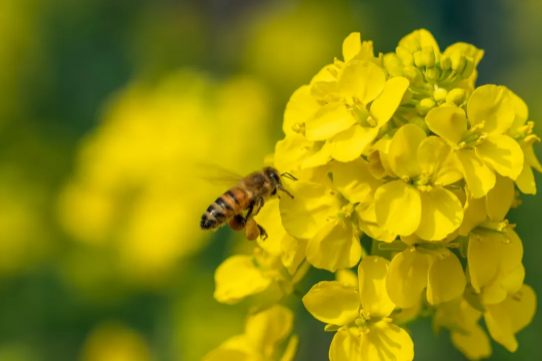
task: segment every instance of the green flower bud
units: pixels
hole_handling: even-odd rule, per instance
[[[405,77],[409,80],[412,85],[421,85],[423,82],[423,76],[420,70],[412,66],[408,66],[403,69],[403,73]]]
[[[450,57],[446,56],[447,55],[442,55],[440,61],[440,67],[442,71],[445,71],[451,68],[451,61]]]
[[[403,65],[400,59],[397,55],[393,53],[389,53],[384,56],[383,61],[385,69],[387,70],[390,75],[394,77],[397,76],[402,76],[403,74]]]
[[[421,51],[418,51],[413,54],[414,60],[414,62],[415,66],[419,68],[424,66],[423,65],[421,55]]]
[[[465,56],[458,50],[453,53],[451,57],[451,66],[453,70],[459,73],[462,72],[465,66]]]
[[[429,135],[430,131],[423,117],[415,116],[409,120],[409,123],[412,124],[416,125],[426,132],[427,135],[428,133]]]
[[[411,92],[407,88],[407,90],[403,96],[403,97],[400,104],[403,105],[410,103],[410,100],[411,102],[413,96]]]
[[[435,63],[435,54],[434,50],[432,46],[426,46],[422,49],[421,54],[421,62],[423,66],[430,68],[434,67]]]
[[[471,76],[474,71],[474,61],[472,57],[467,57],[469,56],[465,57],[465,67],[461,75],[463,79],[467,79]]]
[[[452,104],[459,106],[463,104],[466,98],[466,94],[465,90],[457,88],[452,90],[451,90],[446,97],[446,102]]]
[[[433,93],[433,98],[439,103],[443,102],[445,101],[448,94],[447,90],[443,88],[437,88]]]
[[[404,66],[411,66],[414,64],[414,60],[412,54],[407,50],[401,47],[397,47],[396,49],[396,53],[399,58],[402,62]]]
[[[440,76],[440,71],[436,68],[428,68],[426,72],[426,79],[430,82],[436,82]]]
[[[436,101],[431,98],[424,98],[416,105],[416,109],[419,114],[424,116],[432,109],[437,106]]]

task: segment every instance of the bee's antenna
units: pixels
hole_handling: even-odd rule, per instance
[[[283,173],[282,172],[281,177],[283,177],[293,180],[297,181],[298,179],[296,177],[289,173]]]

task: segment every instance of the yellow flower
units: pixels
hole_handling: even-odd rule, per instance
[[[226,341],[216,349],[207,354],[202,361],[280,361],[292,361],[295,356],[298,340],[296,335],[291,336],[285,351],[280,359],[278,356],[277,351],[279,344],[289,336],[293,327],[293,315],[291,311],[284,307],[279,305],[275,305],[265,310],[253,315],[249,316],[246,323],[244,334],[232,337]]]
[[[484,318],[489,332],[492,338],[511,352],[516,352],[518,345],[515,334],[523,329],[531,322],[535,312],[536,306],[536,295],[533,289],[527,285],[523,285],[516,293],[507,296],[505,300],[499,304],[487,305],[485,307]]]
[[[511,91],[510,92],[513,99],[515,111],[515,118],[510,129],[510,134],[520,145],[524,155],[524,162],[522,170],[516,180],[517,187],[524,193],[531,194],[536,194],[536,186],[533,173],[532,168],[536,169],[538,172],[542,172],[542,167],[535,154],[533,148],[533,144],[541,140],[533,133],[534,122],[531,121],[527,122],[528,118],[528,108],[524,101]]]
[[[479,324],[479,320],[483,316],[490,335],[494,340],[512,352],[517,350],[518,345],[515,335],[531,322],[536,308],[536,296],[532,288],[528,285],[524,285],[497,304],[484,304],[479,297],[467,290],[464,296],[438,306],[433,318],[433,324],[437,333],[443,326],[451,331],[452,344],[470,360],[476,360],[489,357],[492,351],[489,337]]]
[[[391,233],[408,236],[414,233],[424,240],[439,240],[444,238],[459,227],[463,219],[463,212],[462,205],[457,196],[445,187],[461,179],[461,174],[451,153],[450,147],[437,137],[427,137],[424,131],[415,125],[409,124],[400,128],[394,136],[389,147],[388,161],[391,169],[398,179],[386,183],[378,188],[375,195],[375,202],[376,220],[381,227]]]
[[[469,360],[477,360],[488,357],[492,354],[491,344],[488,336],[479,323],[483,313],[469,304],[466,299],[461,296],[451,301],[439,305],[433,317],[433,326],[436,332],[440,332],[441,327],[449,329],[452,342],[456,348],[462,352]]]
[[[409,83],[404,77],[393,78],[387,81],[384,71],[371,62],[355,60],[347,64],[341,72],[337,81],[337,92],[333,94],[333,99],[321,108],[306,124],[306,138],[316,141],[328,140],[332,157],[340,161],[347,162],[356,159],[378,135],[381,128],[386,125],[399,105]],[[368,103],[372,103],[369,108]]]
[[[468,122],[463,109],[452,106],[444,106],[433,109],[427,114],[426,121],[429,128],[447,142],[453,149],[462,165],[464,177],[470,190],[475,198],[484,197],[494,186],[496,181],[495,172],[515,180],[521,172],[523,167],[523,153],[518,143],[512,138],[504,134],[511,126],[514,120],[514,107],[510,93],[506,88],[493,85],[486,85],[476,89],[471,96],[467,105]]]
[[[358,289],[353,285],[336,281],[325,281],[317,284],[303,297],[303,302],[307,310],[317,319],[328,324],[325,330],[332,331],[337,331],[330,346],[329,357],[331,361],[346,361],[351,360],[370,361],[387,360],[408,361],[414,359],[414,353],[412,340],[406,331],[390,322],[389,316],[395,307],[389,298],[387,294],[385,285],[389,262],[381,257],[368,256],[363,259],[358,268],[358,276],[359,280]]]
[[[517,234],[510,228],[506,228],[500,232],[494,228],[503,226],[486,221],[473,230],[469,238],[468,251],[468,258],[470,281],[475,292],[480,294],[481,301],[485,304],[496,304],[501,302],[510,294],[517,292],[522,285],[525,273],[522,263],[523,251],[523,245]]]
[[[365,161],[361,158],[353,162],[347,163],[334,162],[332,166],[333,174],[333,188],[318,183],[299,180],[288,184],[294,198],[282,197],[280,203],[282,222],[287,232],[296,239],[307,241],[306,256],[308,262],[315,267],[326,269],[332,272],[341,268],[349,268],[358,263],[362,253],[360,242],[359,222],[364,222],[357,213],[360,204],[371,199],[379,182],[371,176]]]
[[[418,243],[398,254],[392,259],[387,279],[387,290],[390,298],[399,308],[411,308],[419,304],[422,294],[426,288],[427,299],[430,304],[434,305],[452,300],[462,294],[466,285],[466,279],[460,262],[456,255],[447,248],[451,246],[449,242],[445,241],[441,243]]]
[[[225,260],[217,269],[215,273],[215,289],[214,296],[217,301],[228,304],[234,304],[239,302],[249,296],[260,296],[258,300],[260,304],[256,306],[261,308],[275,303],[293,291],[293,286],[308,272],[308,267],[299,267],[292,275],[289,271],[293,270],[293,264],[289,265],[288,270],[284,267],[281,261],[281,254],[275,255],[256,247],[253,256],[247,255],[234,255]]]

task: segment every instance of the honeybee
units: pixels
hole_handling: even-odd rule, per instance
[[[257,225],[260,234],[263,239],[267,238],[267,232],[258,224],[256,224],[252,218],[257,215],[268,199],[276,195],[279,190],[293,198],[293,195],[284,188],[281,179],[281,175],[293,179],[297,179],[288,173],[280,174],[274,167],[265,167],[262,171],[254,172],[239,180],[237,186],[230,189],[218,198],[206,210],[201,219],[200,227],[204,230],[215,230],[227,222],[232,229],[236,231],[242,230],[248,222]],[[242,216],[245,210],[247,211],[246,216]]]

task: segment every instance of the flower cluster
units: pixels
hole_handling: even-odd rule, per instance
[[[536,194],[532,167],[540,172],[542,168],[533,151],[533,144],[538,141],[525,103],[507,87],[494,85],[475,86],[478,65],[484,53],[471,44],[455,43],[442,52],[431,34],[422,28],[402,38],[394,53],[374,55],[372,42],[361,41],[359,33],[350,34],[343,43],[343,60],[336,59],[292,95],[285,112],[283,127],[285,138],[277,143],[272,163],[278,170],[295,175],[298,181],[287,180],[286,186],[294,196],[268,202],[256,220],[268,230],[269,240],[259,242],[255,256],[233,256],[217,269],[215,298],[222,302],[236,302],[249,295],[263,294],[273,288],[273,304],[292,292],[295,284],[305,273],[305,264],[337,273],[337,281],[317,283],[303,298],[304,307],[317,319],[328,324],[325,331],[337,331],[330,348],[329,356],[331,361],[362,360],[413,360],[413,342],[405,328],[416,318],[432,316],[435,330],[448,327],[455,346],[470,359],[479,359],[491,355],[490,339],[479,323],[483,315],[490,337],[513,353],[518,347],[515,334],[530,323],[535,311],[536,297],[532,289],[524,283],[523,244],[506,217],[510,208],[519,206],[519,193]],[[372,240],[362,248],[362,234]],[[358,265],[358,276],[346,270]]]

